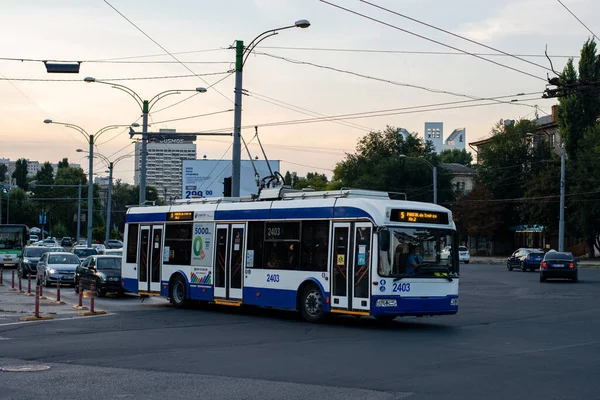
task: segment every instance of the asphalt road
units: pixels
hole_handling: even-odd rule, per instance
[[[197,399],[436,399],[600,399],[600,269],[581,269],[579,283],[557,281],[540,284],[537,273],[509,272],[502,265],[468,265],[462,267],[459,314],[445,317],[396,319],[389,327],[368,319],[340,318],[318,325],[305,323],[294,313],[266,310],[244,310],[210,307],[176,310],[159,298],[142,303],[134,298],[101,299],[98,306],[115,312],[106,316],[24,324],[0,325],[0,368],[12,366],[51,366],[46,372],[0,372],[0,399]]]

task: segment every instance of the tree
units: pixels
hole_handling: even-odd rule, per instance
[[[434,165],[438,163],[433,146],[429,141],[424,146],[416,135],[409,135],[405,138],[400,134],[398,129],[389,126],[383,131],[371,132],[360,139],[356,147],[356,152],[346,155],[345,159],[338,163],[334,170],[334,176],[329,187],[333,189],[347,187],[405,193],[409,200],[431,202],[433,197],[432,170],[425,161]],[[454,201],[454,195],[451,189],[451,173],[445,169],[438,167],[438,202],[442,204]]]
[[[57,167],[57,169],[68,168],[69,166],[68,158],[63,158],[61,162],[60,160]]]
[[[34,202],[33,202],[28,199],[27,194],[22,188],[14,188],[9,192],[10,210],[10,222],[17,224],[24,224],[30,227],[39,225],[38,224],[39,207],[38,209]]]
[[[588,39],[583,46],[577,72],[574,67],[573,58],[569,60],[559,78],[561,86],[568,88],[566,96],[559,98],[559,106],[557,116],[559,131],[564,143],[569,160],[577,161],[579,149],[579,144],[587,130],[597,124],[597,119],[600,114],[600,92],[596,87],[600,81],[600,57],[597,53],[596,42],[592,39]]]
[[[26,191],[28,190],[28,183],[27,176],[28,170],[27,165],[28,163],[26,159],[22,158],[17,160],[15,164],[15,169],[12,174],[12,178],[15,179],[17,186],[22,189]]]
[[[459,198],[454,213],[454,218],[458,226],[459,233],[460,232],[477,238],[478,243],[477,250],[480,251],[484,250],[486,255],[490,255],[492,250],[490,247],[491,239],[500,229],[503,225],[502,215],[503,213],[503,208],[501,204],[494,201],[492,192],[479,179],[475,184],[471,192]],[[483,243],[479,240],[483,238]]]
[[[465,150],[451,149],[446,149],[441,152],[438,157],[440,163],[456,163],[467,166],[470,166],[473,160],[472,155]]]
[[[293,175],[289,175],[289,170],[285,176],[284,180],[287,184],[289,178],[290,185],[295,189],[301,189],[305,188],[310,187],[318,191],[326,189],[329,182],[328,178],[324,174],[314,173],[307,173],[306,177],[299,177],[294,173]]]
[[[558,119],[559,132],[565,147],[567,158],[567,194],[574,194],[568,197],[568,211],[567,216],[576,235],[587,239],[588,254],[594,254],[594,247],[598,248],[600,240],[600,208],[597,204],[597,195],[600,170],[594,165],[600,155],[600,132],[598,120],[600,113],[600,92],[597,87],[600,77],[600,56],[597,52],[596,41],[589,39],[583,45],[577,71],[574,66],[573,59],[569,60],[559,78],[560,86],[565,94],[559,98]],[[593,198],[589,198],[589,192],[595,193]]]
[[[7,180],[7,176],[8,168],[5,164],[0,164],[0,182],[4,182]]]

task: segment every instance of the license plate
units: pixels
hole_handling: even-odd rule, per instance
[[[4,261],[12,261],[12,259],[10,258],[5,258]]]
[[[558,268],[562,268],[566,265],[562,264],[555,264],[553,266]]]

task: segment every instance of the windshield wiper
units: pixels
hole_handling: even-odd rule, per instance
[[[405,274],[394,277],[393,283],[403,279],[407,277],[418,277],[418,275],[412,274]],[[446,279],[450,282],[452,282],[454,278],[450,277],[447,273],[440,273],[438,272],[436,276],[434,272],[434,277],[441,277]],[[425,276],[426,275],[421,275],[421,277]]]

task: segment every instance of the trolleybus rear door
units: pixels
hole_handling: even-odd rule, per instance
[[[348,300],[351,296],[350,292],[351,288],[349,277],[349,270],[348,266],[351,265],[350,253],[351,251],[350,241],[351,223],[333,223],[332,255],[331,270],[330,276],[332,277],[331,284],[331,306],[335,309],[348,309],[349,304]]]
[[[361,311],[370,310],[370,269],[371,259],[372,225],[369,223],[355,223],[354,226],[352,276],[352,309],[356,311]]]
[[[151,262],[149,266],[149,271],[150,285],[149,290],[153,292],[160,292],[161,288],[162,263],[164,250],[163,249],[163,225],[154,225],[152,231]]]
[[[217,233],[215,270],[214,274],[215,280],[215,298],[219,298],[229,300],[241,300],[243,289],[243,262],[245,251],[245,224],[232,224],[228,225],[222,224],[217,226]]]
[[[149,276],[150,254],[150,248],[151,226],[141,226],[140,233],[139,255],[138,258],[139,262],[138,271],[138,291],[149,291]]]
[[[229,239],[229,226],[227,225],[218,224],[216,228],[216,245],[214,269],[214,298],[227,298],[228,276],[227,266],[229,263],[228,245]]]

